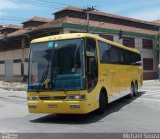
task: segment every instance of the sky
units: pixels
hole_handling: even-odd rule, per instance
[[[55,17],[51,14],[58,10],[66,6],[74,6],[82,8],[87,8],[87,6],[95,6],[96,9],[104,12],[119,15],[133,18],[140,19],[148,21],[152,21],[160,19],[160,0],[0,0],[0,24],[19,24],[28,19],[34,16],[37,16],[49,18],[53,18]]]

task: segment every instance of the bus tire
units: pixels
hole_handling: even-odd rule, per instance
[[[136,80],[134,87],[134,96],[137,96],[138,94],[138,84]]]
[[[130,89],[130,94],[128,96],[129,100],[130,99],[133,97],[134,93],[134,85],[132,81]]]
[[[99,98],[99,108],[97,110],[98,115],[99,114],[103,114],[105,112],[106,106],[106,98],[105,93],[101,92]]]

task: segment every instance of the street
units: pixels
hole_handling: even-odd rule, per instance
[[[138,96],[131,99],[123,98],[110,104],[103,115],[99,115],[92,113],[85,115],[56,115],[52,114],[48,115],[40,114],[29,114],[27,109],[26,100],[26,91],[9,91],[0,89],[0,132],[8,132],[29,133],[110,133],[145,132],[160,132],[160,119],[159,121],[160,113],[160,82],[152,80],[153,81],[145,81],[143,87],[139,91]]]

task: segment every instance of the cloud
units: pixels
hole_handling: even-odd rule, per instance
[[[0,3],[0,9],[13,9],[18,8],[16,4],[15,3],[8,0],[0,0],[1,5]]]
[[[102,5],[103,11],[114,14],[125,16],[133,18],[135,18],[150,21],[158,19],[158,16],[160,16],[160,7],[159,9],[160,1],[158,0],[154,0],[154,2],[153,2],[149,0],[136,0],[132,1],[124,0],[112,0],[112,2],[107,4],[107,6],[106,8],[104,3],[104,8]],[[116,4],[113,4],[114,3]]]
[[[38,8],[34,6],[29,4],[26,4],[22,2],[23,3],[19,2],[14,2],[10,0],[0,0],[0,10],[1,10],[5,9],[3,10],[10,9],[17,9],[15,10],[19,9],[17,10],[26,9],[33,9]]]
[[[160,8],[155,8],[153,9],[147,9],[140,11],[136,11],[132,13],[128,14],[128,16],[133,18],[142,19],[147,21],[151,21],[158,20],[159,17],[160,19]]]

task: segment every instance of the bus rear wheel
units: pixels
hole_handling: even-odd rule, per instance
[[[135,82],[134,89],[134,96],[137,96],[138,94],[138,84],[139,83]]]
[[[101,91],[99,98],[99,107],[96,112],[99,114],[103,114],[105,112],[106,106],[106,97],[104,93],[102,92]]]
[[[131,82],[130,93],[128,96],[129,100],[130,99],[133,97],[135,88],[134,89],[134,84],[132,83]]]

